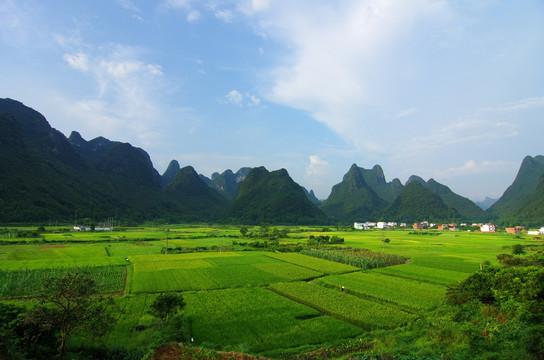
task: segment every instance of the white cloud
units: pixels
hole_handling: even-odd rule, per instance
[[[393,119],[397,119],[411,115],[417,111],[417,108],[413,107],[402,111],[401,111],[395,115],[394,115]]]
[[[406,158],[417,158],[423,156],[436,155],[440,150],[449,149],[457,149],[464,145],[482,145],[502,139],[519,135],[516,124],[509,122],[498,122],[493,119],[467,117],[456,122],[442,127],[421,131],[420,135],[416,136],[392,143],[387,143],[396,159]]]
[[[481,110],[481,112],[490,112],[494,113],[499,112],[509,112],[526,110],[544,108],[544,97],[533,97],[525,99],[519,101],[511,102],[507,103],[495,108],[486,108]]]
[[[270,6],[270,0],[242,0],[238,5],[238,11],[239,11],[248,15],[253,15],[256,13],[260,12],[264,12],[268,10]]]
[[[371,146],[367,137],[361,137],[355,128],[365,132],[368,124],[377,121],[368,110],[383,106],[391,96],[388,82],[390,77],[399,76],[410,77],[411,63],[400,60],[400,53],[411,46],[404,43],[417,23],[439,23],[449,16],[447,5],[441,1],[425,0],[400,1],[369,1],[322,2],[303,1],[293,2],[242,2],[246,14],[255,18],[258,30],[283,43],[291,52],[282,65],[278,67],[270,74],[272,83],[267,94],[267,99],[277,103],[306,111],[319,121],[325,124],[351,143],[359,147]],[[407,54],[407,61],[415,50]],[[407,117],[409,113],[399,114]],[[411,108],[411,114],[416,108]]]
[[[114,138],[137,138],[141,144],[150,144],[158,139],[159,134],[155,125],[158,120],[162,120],[162,111],[155,93],[163,87],[162,82],[163,74],[161,66],[157,64],[147,63],[140,59],[140,50],[133,47],[115,44],[98,48],[87,45],[82,46],[87,52],[79,51],[74,54],[64,54],[63,58],[72,69],[91,75],[98,86],[98,93],[83,99],[69,100],[65,98],[58,100],[66,110],[67,115],[73,119],[79,120],[83,130],[93,134],[100,134]]]
[[[2,0],[0,3],[0,38],[1,42],[15,48],[36,48],[50,46],[49,30],[43,27],[41,3],[27,2],[8,0]]]
[[[85,72],[89,70],[89,64],[88,59],[86,54],[82,53],[78,53],[74,55],[68,54],[64,54],[63,58],[68,64],[71,68]]]
[[[219,10],[215,12],[215,14],[216,18],[220,19],[223,21],[228,23],[233,22],[234,16],[233,12],[230,10]]]
[[[116,0],[116,4],[117,3],[122,7],[128,10],[138,12],[141,10],[130,0]]]
[[[246,95],[249,99],[251,104],[255,106],[259,105],[261,100],[258,98],[252,95]]]
[[[320,157],[316,155],[312,155],[310,156],[309,157],[309,163],[307,167],[306,168],[306,176],[310,176],[310,177],[314,176],[321,175],[329,170],[329,166],[330,166],[329,162],[320,158]]]
[[[243,98],[243,95],[239,92],[237,90],[233,90],[229,92],[225,97],[229,103],[237,105],[241,106]]]
[[[186,8],[190,5],[190,1],[188,0],[165,0],[161,5],[162,8],[166,8],[166,9],[170,8],[177,9],[182,8]]]
[[[220,102],[224,103],[228,103],[242,107],[243,106],[258,106],[261,100],[257,97],[248,93],[243,94],[236,90],[231,90]]]
[[[201,16],[200,12],[197,10],[193,10],[195,9],[188,11],[186,18],[188,22],[195,22],[199,20]]]
[[[477,174],[497,172],[501,172],[505,170],[511,170],[516,168],[520,164],[511,162],[503,161],[492,161],[486,160],[478,162],[474,160],[467,160],[462,166],[458,167],[451,167],[444,170],[439,170],[435,172],[435,177],[448,178],[460,176],[461,177],[472,174]]]
[[[239,1],[238,9],[263,37],[283,46],[284,53],[275,56],[276,65],[262,77],[267,78],[260,92],[266,100],[303,111],[335,132],[353,149],[367,157],[395,157],[400,154],[407,158],[459,145],[476,146],[518,136],[522,133],[519,116],[521,108],[537,109],[544,101],[538,97],[508,104],[485,114],[482,109],[513,98],[520,81],[513,82],[512,70],[518,71],[513,62],[490,66],[492,59],[509,48],[519,48],[514,44],[496,40],[496,31],[508,33],[507,41],[516,37],[516,27],[498,29],[489,16],[490,11],[504,12],[508,7],[496,2],[484,7],[439,0],[379,0],[314,1],[306,0],[285,2],[261,1]],[[536,75],[525,88],[529,90],[539,89]],[[524,45],[524,49],[536,46],[532,37]],[[529,77],[532,70],[526,70],[523,75]],[[508,110],[518,115],[507,115]]]

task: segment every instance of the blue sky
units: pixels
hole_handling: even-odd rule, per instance
[[[544,3],[539,0],[508,1],[382,0],[337,1],[317,0],[163,0],[60,1],[0,0],[0,97],[14,98],[43,113],[51,124],[67,136],[75,129],[87,140],[101,136],[143,147],[150,155],[156,169],[162,173],[172,158],[210,177],[213,172],[264,165],[268,170],[287,169],[294,180],[325,199],[353,163],[365,168],[381,164],[388,182],[397,176],[403,183],[413,174],[437,180],[462,195],[475,200],[500,196],[513,180],[524,156],[543,154],[544,121]]]

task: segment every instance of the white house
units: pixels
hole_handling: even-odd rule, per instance
[[[530,235],[539,235],[541,234],[540,231],[532,230],[534,231],[528,231],[527,234]]]
[[[480,228],[481,232],[495,232],[496,230],[496,228],[494,224],[488,223],[483,225]]]
[[[364,230],[364,225],[366,224],[362,223],[354,222],[354,228],[357,230]]]
[[[385,222],[378,222],[376,225],[377,228],[380,229],[386,229],[387,227],[387,223]]]
[[[539,231],[541,235],[544,235],[544,227],[543,227],[542,228],[541,227]]]

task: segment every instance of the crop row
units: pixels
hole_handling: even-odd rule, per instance
[[[359,270],[358,268],[350,265],[343,264],[336,262],[328,260],[320,259],[298,253],[268,253],[267,256],[283,261],[291,263],[317,271],[326,274],[337,274],[350,272]]]
[[[365,249],[348,249],[336,248],[334,249],[304,249],[300,252],[306,255],[350,265],[363,269],[371,269],[395,265],[404,264],[406,259],[400,255],[385,253],[375,252]]]
[[[98,293],[112,293],[122,291],[126,275],[126,268],[123,266],[105,266],[95,267],[87,266],[89,267],[71,268],[41,269],[17,270],[0,270],[0,298],[36,297],[41,295],[44,290],[44,285],[53,278],[59,278],[72,271],[85,271],[96,283]]]
[[[248,252],[226,256],[197,257],[181,255],[164,255],[136,256],[131,258],[134,271],[131,288],[133,293],[140,293],[170,291],[190,291],[267,285],[275,282],[279,282],[312,279],[328,273],[338,273],[356,270],[358,268],[297,254],[279,254],[260,252]]]
[[[315,278],[323,275],[323,273],[304,267],[299,266],[291,263],[283,262],[274,262],[272,263],[253,264],[254,267],[265,272],[269,273],[282,279],[285,281],[306,280]]]
[[[186,312],[192,324],[192,335],[196,344],[208,343],[219,343],[231,349],[258,352],[276,349],[289,348],[309,344],[316,344],[355,336],[361,333],[361,329],[348,323],[326,316],[322,316],[319,312],[301,304],[296,303],[263,288],[252,288],[248,289],[232,289],[184,293],[186,304]]]
[[[414,264],[408,264],[410,265],[405,265],[382,268],[374,270],[375,271],[383,274],[421,281],[445,285],[464,280],[469,274],[463,272],[418,266]]]
[[[392,306],[383,305],[376,302],[360,298],[341,291],[340,288],[336,289],[332,289],[312,283],[302,282],[294,282],[290,283],[278,283],[270,285],[270,289],[286,297],[316,309],[339,319],[350,322],[368,330],[383,328],[394,328],[404,324],[414,319],[414,315],[408,313],[400,310]]]
[[[449,270],[471,274],[478,270],[480,264],[469,258],[462,258],[450,256],[437,256],[433,257],[427,256],[419,256],[414,259],[413,264],[415,265],[438,269]]]
[[[378,300],[396,304],[404,308],[409,308],[418,311],[429,309],[437,305],[443,300],[445,293],[445,287],[440,285],[415,281],[386,275],[373,272],[358,272],[341,275],[331,275],[313,281],[317,284],[338,289],[344,286],[345,292],[361,297],[369,297]]]
[[[140,268],[140,264],[134,264],[134,270],[132,292],[152,292],[175,291],[200,290],[207,289],[219,289],[237,287],[261,286],[276,282],[282,281],[282,279],[267,272],[259,270],[251,265],[218,266],[190,269],[169,269],[153,271],[148,271]]]

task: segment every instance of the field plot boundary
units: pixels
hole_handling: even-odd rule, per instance
[[[395,328],[403,325],[415,318],[414,314],[399,309],[388,305],[383,305],[377,302],[365,299],[338,291],[333,291],[332,289],[312,283],[302,282],[291,282],[289,283],[279,283],[273,284],[268,288],[274,292],[291,300],[312,308],[336,319],[350,323],[359,327],[365,330],[370,330],[384,328]]]
[[[362,269],[353,266],[340,263],[307,255],[296,253],[267,253],[266,256],[288,263],[290,263],[316,271],[326,274],[340,274],[358,271]]]
[[[43,282],[51,278],[60,278],[71,272],[86,272],[96,283],[99,294],[114,294],[119,296],[123,294],[126,288],[127,272],[127,266],[117,265],[108,265],[104,266],[92,266],[43,269],[0,270],[0,299],[26,299],[40,297],[44,288]]]
[[[259,353],[295,348],[312,344],[321,344],[333,340],[347,339],[361,334],[363,330],[359,327],[332,316],[328,316],[317,310],[299,302],[292,300],[263,287],[220,289],[205,291],[191,291],[186,294],[188,316],[195,325],[191,333],[197,345],[204,342],[209,343],[211,339],[220,340],[229,350],[242,346]]]
[[[315,284],[332,289],[337,289],[345,285],[345,292],[360,298],[369,300],[380,303],[384,302],[393,305],[403,311],[419,315],[438,305],[440,302],[426,301],[416,301],[398,300],[399,296],[402,299],[409,299],[414,298],[409,289],[416,287],[419,292],[417,298],[420,299],[426,291],[435,292],[435,297],[442,299],[445,293],[445,286],[436,284],[422,282],[415,280],[391,276],[371,271],[360,272],[361,279],[354,279],[359,273],[351,273],[339,275],[330,275],[322,277],[316,280]],[[397,283],[392,285],[387,284],[387,279],[394,279],[406,283],[402,284]],[[377,290],[377,285],[379,282],[379,278],[383,278],[381,283],[384,287]],[[436,296],[437,290],[441,292],[440,296]],[[425,289],[425,287],[437,287],[433,289]],[[396,289],[398,294],[391,295]],[[403,290],[404,284],[406,286]]]
[[[448,270],[410,264],[400,265],[389,267],[374,269],[373,271],[384,275],[408,279],[411,280],[439,285],[446,286],[463,280],[471,274],[464,273],[464,272]],[[419,274],[409,271],[412,269],[418,269],[422,270],[425,269],[429,273],[439,273],[447,275],[459,274],[463,275],[450,278],[439,276],[425,278],[425,274]],[[401,266],[403,270],[408,269],[404,274],[400,268]],[[410,268],[403,268],[408,267]]]

